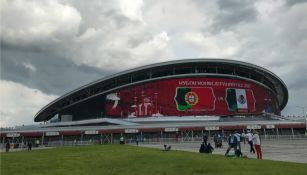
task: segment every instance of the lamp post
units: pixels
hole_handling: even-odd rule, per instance
[[[303,116],[305,120],[305,128],[307,134],[307,118],[305,114],[305,108],[307,107],[299,106],[295,106],[298,108],[302,109],[303,113]]]

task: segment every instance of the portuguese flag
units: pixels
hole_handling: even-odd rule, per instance
[[[253,91],[249,89],[233,89],[229,88],[231,89],[226,89],[226,99],[228,106],[229,111],[246,112],[254,112],[255,110],[255,101],[253,93]]]
[[[214,110],[214,105],[215,99],[214,94],[212,88],[204,87],[177,87],[176,90],[176,94],[174,99],[176,103],[178,112],[179,111],[186,111],[188,110],[199,111]]]

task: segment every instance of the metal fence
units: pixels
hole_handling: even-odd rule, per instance
[[[95,138],[97,139],[79,140],[71,140],[73,141],[62,140],[44,141],[44,143],[37,145],[33,144],[33,147],[53,147],[74,146],[86,145],[103,144],[119,144],[119,139],[115,139],[105,140],[99,139]],[[154,144],[175,143],[179,143],[198,142],[202,142],[202,137],[179,137],[175,138],[167,137],[162,138],[160,137],[157,137],[153,138],[131,139],[125,139],[125,143],[128,144]],[[307,140],[307,136],[305,135],[262,135],[259,137],[263,140],[296,140],[300,139]],[[11,148],[16,149],[26,149],[26,144],[22,143],[11,143]],[[208,142],[213,142],[213,137],[208,137]],[[5,148],[5,144],[2,143],[0,146],[3,150]],[[224,139],[225,142],[228,139]]]

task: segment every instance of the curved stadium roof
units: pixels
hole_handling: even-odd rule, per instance
[[[266,69],[253,64],[239,61],[220,59],[186,59],[184,60],[180,60],[158,63],[144,66],[114,74],[95,81],[78,88],[60,97],[50,103],[44,107],[35,115],[34,120],[36,122],[49,120],[56,114],[65,109],[73,106],[79,103],[99,95],[107,93],[131,85],[155,80],[172,78],[177,77],[225,77],[248,80],[261,85],[265,87],[274,93],[278,100],[279,107],[281,110],[286,106],[288,99],[288,91],[285,84],[277,75]]]

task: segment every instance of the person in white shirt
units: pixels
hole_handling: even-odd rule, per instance
[[[244,130],[241,135],[242,141],[243,139],[244,144],[246,144],[246,134]]]
[[[253,144],[253,135],[250,130],[249,132],[248,130],[248,133],[246,135],[248,142],[248,143],[250,146],[250,153],[255,153],[255,150]]]
[[[262,156],[261,143],[259,135],[260,134],[256,131],[254,131],[253,139],[256,151],[257,157],[257,159],[262,159]]]

